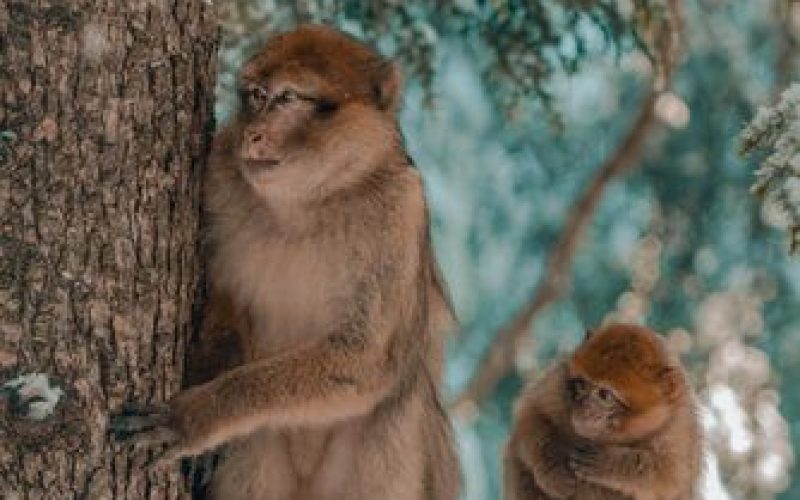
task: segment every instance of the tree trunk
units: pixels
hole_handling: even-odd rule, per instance
[[[185,345],[193,327],[192,316],[199,266],[197,249],[200,176],[210,135],[217,36],[211,0],[0,0],[0,389],[0,498],[115,498],[173,498],[187,495],[177,472],[147,475],[142,469],[149,456],[114,443],[106,434],[108,414],[125,401],[163,401],[180,388]]]

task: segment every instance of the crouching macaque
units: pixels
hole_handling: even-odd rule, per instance
[[[611,324],[588,334],[586,339],[569,358],[553,366],[538,380],[527,387],[517,403],[514,426],[505,457],[505,485],[507,500],[540,500],[556,499],[601,500],[623,499],[642,500],[690,500],[695,498],[701,467],[701,436],[694,396],[679,361],[669,353],[659,336],[645,327],[626,324]]]
[[[306,26],[273,38],[240,69],[241,111],[216,136],[204,186],[205,207],[209,217],[209,297],[198,348],[189,362],[189,376],[195,384],[163,405],[125,411],[112,420],[112,428],[140,443],[168,446],[160,462],[196,455],[225,444],[222,462],[214,473],[209,489],[211,499],[229,500],[456,500],[460,478],[448,420],[440,404],[438,390],[442,359],[443,330],[452,317],[432,251],[421,179],[405,151],[396,118],[402,84],[398,69],[369,48],[332,29],[320,26]]]

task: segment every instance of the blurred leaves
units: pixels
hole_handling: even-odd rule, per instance
[[[742,151],[748,153],[757,150],[765,151],[767,155],[760,163],[752,190],[763,198],[769,221],[778,226],[788,228],[791,240],[790,247],[792,252],[800,252],[800,83],[795,83],[783,92],[778,103],[772,107],[760,107],[756,115],[742,133]]]
[[[385,55],[401,60],[411,77],[419,81],[426,90],[428,102],[433,96],[432,84],[441,40],[457,36],[483,49],[478,63],[480,71],[492,90],[493,97],[507,110],[511,110],[525,96],[536,95],[548,108],[552,103],[551,79],[558,72],[575,73],[586,59],[598,54],[611,52],[617,56],[636,47],[649,55],[651,42],[657,39],[664,8],[660,0],[463,0],[449,1],[407,0],[312,0],[278,1],[231,0],[223,4],[223,74],[232,76],[241,59],[251,53],[272,33],[305,22],[332,24],[380,48]],[[234,79],[221,80],[222,101],[225,105],[232,106]]]

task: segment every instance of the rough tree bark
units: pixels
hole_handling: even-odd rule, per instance
[[[136,498],[174,498],[186,495],[177,473],[146,475],[141,467],[148,457],[115,444],[106,435],[107,415],[125,400],[160,401],[179,390],[185,344],[192,329],[192,312],[199,266],[197,256],[200,173],[210,135],[217,38],[212,5],[208,0],[0,0],[0,385],[0,498]],[[49,408],[60,390],[64,391],[54,408]]]

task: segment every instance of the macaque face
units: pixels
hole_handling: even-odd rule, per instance
[[[274,171],[282,164],[292,160],[292,154],[307,145],[310,133],[330,117],[336,110],[336,105],[301,89],[292,82],[261,82],[247,84],[241,92],[241,99],[246,121],[243,130],[240,155],[243,171],[253,176]]]
[[[593,441],[611,441],[614,433],[620,431],[626,418],[630,415],[630,410],[626,405],[623,398],[612,386],[602,383],[596,383],[579,374],[573,374],[568,377],[566,384],[567,396],[571,404],[572,412],[571,411],[572,426],[577,434]]]
[[[621,443],[639,440],[657,431],[666,423],[677,400],[683,393],[682,373],[679,369],[671,365],[663,348],[654,333],[641,327],[625,326],[612,326],[591,335],[577,350],[568,361],[565,388],[565,397],[571,412],[572,425],[576,434],[592,441]]]
[[[242,175],[258,192],[267,197],[301,198],[330,191],[353,182],[371,169],[397,141],[394,107],[399,89],[399,75],[394,67],[367,47],[334,30],[318,26],[308,26],[274,38],[242,68],[240,75],[240,131],[239,162]]]

